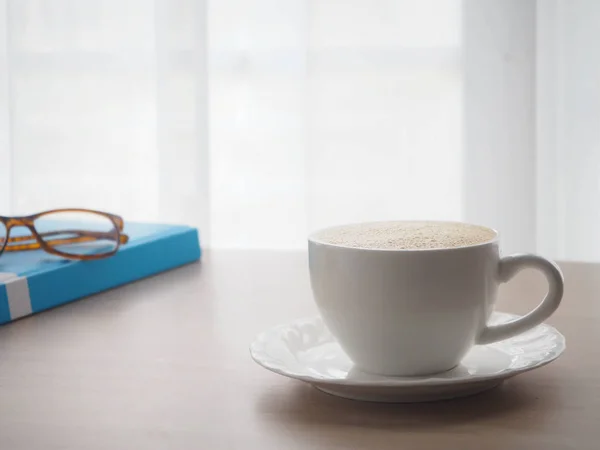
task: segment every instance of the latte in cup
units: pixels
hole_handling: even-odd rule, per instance
[[[449,370],[457,365],[473,345],[484,345],[520,334],[538,325],[550,316],[560,304],[563,293],[563,278],[559,268],[554,263],[536,255],[524,254],[500,257],[497,232],[490,228],[466,223],[423,221],[398,221],[344,225],[317,231],[309,237],[309,269],[314,298],[326,324],[357,368],[366,372],[391,376],[407,376],[428,375]],[[498,325],[487,325],[496,300],[498,284],[508,281],[523,268],[535,268],[545,275],[549,286],[547,295],[534,311],[510,323]]]
[[[395,249],[399,250],[453,248],[475,245],[491,241],[496,237],[496,232],[488,228],[470,224],[447,222],[421,222],[417,221],[411,222],[378,222],[374,223],[349,225],[331,228],[313,235],[313,239],[331,244],[355,248],[376,249]]]

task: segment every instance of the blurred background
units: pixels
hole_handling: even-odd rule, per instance
[[[203,245],[220,248],[304,248],[307,232],[331,224],[382,219],[435,219],[464,220],[489,225],[502,231],[504,251],[536,251],[553,258],[600,261],[600,28],[600,2],[593,0],[55,0],[0,0],[0,213],[6,216],[66,206],[95,208],[121,214],[128,220],[179,222],[200,226]]]

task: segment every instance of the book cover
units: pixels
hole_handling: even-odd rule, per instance
[[[124,233],[129,235],[129,242],[121,246],[118,252],[109,258],[89,261],[73,261],[49,254],[41,250],[3,253],[0,257],[0,325],[4,323],[63,304],[198,260],[201,255],[198,230],[189,226],[137,223],[126,223]]]

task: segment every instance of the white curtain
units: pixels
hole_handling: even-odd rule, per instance
[[[547,253],[570,259],[600,261],[600,80],[600,2],[592,0],[540,0],[538,4],[537,39],[538,44],[536,88],[537,106],[537,135],[538,177],[537,192],[539,197],[538,216],[539,246]]]
[[[307,231],[330,224],[368,220],[422,218],[475,221],[501,229],[505,251],[538,251],[557,258],[600,260],[600,210],[596,116],[600,113],[600,54],[594,53],[600,9],[594,0],[241,0],[0,0],[0,214],[16,214],[63,206],[83,206],[121,213],[126,219],[190,223],[200,227],[205,246],[241,248],[304,248]]]
[[[196,1],[96,0],[0,0],[0,209],[3,214],[17,214],[64,206],[83,206],[117,212],[132,220],[179,221],[200,222],[207,213],[207,177],[206,4]]]

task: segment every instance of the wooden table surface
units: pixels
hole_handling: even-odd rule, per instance
[[[248,345],[259,331],[276,324],[316,313],[310,293],[305,253],[247,251],[209,252],[201,262],[0,327],[0,450],[130,449],[389,449],[600,449],[600,356],[594,347],[600,343],[600,265],[565,263],[566,298],[551,322],[567,337],[567,352],[553,364],[512,379],[493,391],[469,398],[429,404],[395,405],[355,402],[326,395],[301,382],[284,378],[260,368],[249,358]],[[538,302],[545,289],[541,275],[525,272],[502,288],[499,309],[523,314]]]

